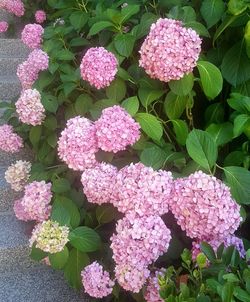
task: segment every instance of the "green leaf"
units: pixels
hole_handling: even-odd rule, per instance
[[[196,21],[189,21],[184,23],[185,27],[190,28],[191,28],[196,31],[198,35],[206,37],[210,37],[210,35],[208,31],[205,26],[201,23]]]
[[[108,98],[118,102],[122,100],[125,96],[126,94],[126,86],[125,82],[121,79],[118,78],[114,80],[109,87],[106,88],[106,94]]]
[[[75,104],[75,110],[77,114],[81,115],[85,115],[91,109],[93,102],[92,98],[87,94],[82,94],[76,99]]]
[[[160,89],[154,90],[150,88],[146,87],[140,87],[138,91],[138,94],[141,102],[144,107],[147,108],[153,101],[157,100],[163,95],[165,91]]]
[[[205,119],[208,124],[213,123],[222,123],[224,120],[224,114],[225,116],[224,110],[224,106],[220,103],[215,103],[208,106],[208,107],[205,112]]]
[[[154,115],[146,113],[137,113],[135,117],[137,121],[140,125],[143,131],[151,138],[157,141],[159,141],[161,138],[163,134],[163,128],[161,123]]]
[[[227,123],[219,124],[210,124],[206,131],[212,135],[215,142],[217,146],[220,146],[225,144],[229,142],[233,139],[233,125],[229,122],[225,122]]]
[[[209,133],[201,130],[195,129],[189,133],[186,143],[186,145],[188,153],[193,160],[208,171],[210,171],[213,166],[215,165],[217,158],[217,147],[213,138]]]
[[[240,112],[241,113],[250,113],[250,97],[244,96],[238,93],[231,93],[230,98],[228,101],[229,106],[235,110]]]
[[[250,72],[249,74],[250,66],[250,60],[247,55],[246,52],[245,48],[244,41],[242,42],[235,43],[233,47],[228,50],[224,56],[221,67],[222,74],[225,79],[232,85],[234,86],[239,85],[244,82],[250,79]]]
[[[243,302],[249,302],[250,300],[250,294],[249,294],[244,290],[242,289],[238,286],[234,288],[234,290],[233,295],[239,300]]]
[[[234,289],[234,284],[229,282],[227,283],[225,283],[222,288],[222,292],[221,299],[222,297],[222,302],[232,302],[232,300]]]
[[[234,127],[233,131],[234,133],[234,137],[238,137],[237,136],[241,135],[244,130],[245,126],[246,125],[249,120],[250,122],[250,115],[245,114],[241,114],[237,116],[234,120]]]
[[[230,13],[234,15],[238,15],[242,13],[246,10],[248,6],[247,1],[243,0],[229,0],[228,5],[228,9]]]
[[[104,204],[99,206],[96,208],[96,217],[99,224],[103,224],[108,223],[116,219],[118,214],[116,208],[113,206],[108,204]]]
[[[66,264],[68,260],[69,256],[69,252],[67,247],[65,246],[63,250],[60,252],[52,254],[49,255],[49,260],[52,268],[57,269],[63,269],[63,268]]]
[[[69,61],[73,59],[74,59],[75,55],[70,51],[66,49],[61,49],[63,50],[58,51],[56,57],[58,60]]]
[[[222,0],[204,0],[203,2],[202,0],[201,10],[201,14],[203,18],[206,22],[208,28],[210,28],[218,22],[221,18],[224,12],[225,6],[224,1]]]
[[[140,10],[140,6],[138,5],[132,5],[130,4],[126,6],[127,7],[122,8],[121,12],[122,18],[120,22],[120,24],[122,24],[126,22],[128,20],[134,15],[138,13]]]
[[[52,190],[53,192],[58,193],[63,193],[69,191],[71,187],[69,181],[67,179],[63,178],[58,178],[60,179],[56,179],[53,181]]]
[[[35,126],[30,129],[29,135],[29,139],[33,146],[36,147],[38,144],[40,140],[42,132],[42,126]]]
[[[246,170],[245,168],[233,166],[229,166],[224,168],[223,169],[225,173],[226,179],[231,189],[231,192],[234,198],[241,204],[250,204],[250,198],[249,200],[250,192],[250,171]]]
[[[60,202],[56,201],[53,204],[50,219],[57,222],[62,226],[66,225],[69,226],[70,224],[70,214],[64,206]]]
[[[70,22],[75,29],[77,30],[81,30],[86,23],[87,23],[88,19],[88,14],[81,11],[76,11],[71,14],[69,18]]]
[[[57,113],[56,112],[58,108],[58,103],[56,97],[55,97],[51,95],[42,95],[42,97],[41,101],[46,110],[53,113]]]
[[[175,95],[171,90],[167,95],[164,102],[164,108],[165,112],[169,119],[179,119],[185,109],[188,101],[188,97],[186,96],[181,96]]]
[[[83,253],[78,250],[73,248],[70,252],[69,255],[68,262],[67,262],[65,267],[64,268],[64,275],[65,277],[68,281],[70,285],[74,288],[80,289],[82,287],[81,276],[81,272],[84,268],[86,266],[90,263],[89,258],[87,254]]]
[[[234,274],[233,273],[230,273],[223,275],[223,279],[230,282],[239,282],[239,278]]]
[[[221,92],[223,84],[223,81],[222,76],[220,71],[216,66],[209,62],[205,61],[198,61],[197,67],[198,67],[199,72],[201,80],[203,90],[205,94],[209,99],[213,99]]]
[[[70,244],[79,250],[83,252],[93,252],[99,249],[101,245],[101,240],[98,234],[92,229],[88,227],[84,226],[77,228],[71,232],[70,232],[69,236]]]
[[[70,46],[74,47],[75,45],[75,47],[80,46],[85,46],[89,44],[89,41],[81,37],[76,37],[78,38],[73,38],[70,42]]]
[[[205,242],[203,242],[200,244],[202,252],[204,253],[210,262],[214,262],[215,259],[216,261],[216,256],[214,251],[212,247],[207,243]]]
[[[33,244],[30,255],[31,259],[32,259],[36,261],[40,261],[46,257],[47,257],[48,253],[43,251],[38,248],[36,248]]]
[[[145,148],[140,155],[140,159],[143,164],[156,170],[162,168],[166,160],[167,156],[166,152],[162,149],[159,147],[155,145],[148,148]]]
[[[114,27],[114,24],[112,22],[106,21],[99,21],[101,22],[94,23],[92,27],[91,27],[89,32],[88,35],[90,36],[94,35],[98,33],[104,29],[111,27]]]
[[[114,41],[114,45],[119,54],[125,57],[129,57],[133,50],[135,41],[135,37],[132,34],[128,33],[126,34],[119,34],[115,36]]]
[[[175,120],[171,120],[172,124],[173,124],[173,128],[176,135],[176,139],[179,144],[184,146],[186,143],[186,142],[188,135],[188,127],[186,122],[182,120],[177,119]]]
[[[215,42],[219,37],[225,30],[227,28],[236,20],[239,18],[236,16],[226,16],[222,23],[221,24],[217,29],[214,35],[213,40],[213,45]]]
[[[194,84],[194,80],[193,73],[189,73],[179,80],[174,81],[170,81],[168,84],[173,93],[179,96],[184,96],[190,93],[192,89]]]
[[[50,130],[55,130],[57,127],[57,120],[53,115],[49,115],[49,117],[48,115],[44,121],[43,125]]]
[[[133,96],[133,97],[128,98],[122,102],[121,106],[132,116],[133,116],[138,112],[139,106],[139,101],[137,96]]]

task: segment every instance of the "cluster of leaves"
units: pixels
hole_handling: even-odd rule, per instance
[[[183,252],[181,256],[182,260],[182,266],[177,270],[172,266],[167,269],[165,275],[159,278],[160,290],[160,294],[164,301],[171,302],[239,302],[237,301],[246,302],[250,301],[250,268],[249,264],[250,256],[250,249],[247,253],[246,258],[241,258],[238,252],[233,246],[226,248],[222,244],[215,252],[211,246],[204,242],[200,245],[203,253],[198,254],[196,261],[192,261],[192,256],[190,251],[186,249]]]
[[[111,205],[94,206],[88,203],[82,192],[79,173],[73,171],[59,161],[57,155],[57,144],[58,138],[68,119],[79,115],[95,120],[99,117],[103,109],[117,104],[121,105],[140,123],[142,130],[141,139],[130,149],[117,155],[102,152],[98,155],[99,159],[121,167],[131,162],[139,160],[148,166],[170,170],[178,177],[183,177],[199,169],[223,179],[228,183],[235,198],[242,206],[244,218],[249,212],[250,174],[249,170],[250,160],[249,148],[250,126],[250,66],[249,1],[238,0],[223,1],[151,0],[100,0],[47,0],[42,2],[51,22],[45,28],[43,48],[48,54],[50,58],[49,70],[41,73],[34,86],[42,94],[42,102],[46,110],[46,119],[41,126],[32,127],[20,123],[16,117],[14,104],[1,103],[1,107],[5,107],[4,119],[22,135],[35,154],[35,162],[32,167],[31,180],[44,180],[52,182],[53,198],[52,219],[71,228],[70,242],[62,253],[49,256],[52,266],[63,270],[66,278],[73,287],[80,288],[80,271],[91,259],[100,259],[105,264],[110,264],[109,238],[114,229],[114,223],[120,216]],[[185,26],[195,29],[203,37],[202,54],[194,71],[180,80],[166,83],[150,79],[138,64],[140,46],[148,33],[151,24],[161,17],[180,19]],[[119,69],[116,78],[107,89],[97,90],[81,79],[79,68],[82,57],[88,47],[102,46],[114,53],[119,61]],[[32,257],[40,261],[47,255],[36,249],[32,250]],[[180,247],[172,253],[180,256]],[[173,240],[171,249],[177,248]],[[128,6],[121,6],[126,2]]]

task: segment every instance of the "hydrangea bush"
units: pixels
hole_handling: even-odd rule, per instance
[[[222,242],[226,247],[234,245],[242,258],[249,244],[243,223],[248,215],[250,176],[249,170],[250,76],[249,42],[248,5],[243,1],[240,9],[233,1],[217,0],[215,10],[209,1],[105,1],[50,0],[35,9],[30,22],[22,31],[22,40],[32,50],[27,59],[18,66],[17,74],[22,86],[21,96],[11,104],[2,102],[6,123],[0,127],[0,150],[16,153],[25,145],[33,150],[34,162],[19,161],[10,166],[6,172],[6,179],[14,190],[23,192],[14,205],[15,216],[21,220],[35,222],[30,241],[32,258],[50,265],[55,269],[62,270],[70,285],[78,289],[82,287],[92,298],[101,298],[105,301],[163,301],[159,294],[158,278],[165,274],[163,267],[180,264],[183,248],[192,248],[193,259],[200,253],[202,242],[207,241],[215,250]],[[40,8],[48,8],[44,13]]]

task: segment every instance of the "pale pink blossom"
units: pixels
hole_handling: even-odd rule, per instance
[[[95,261],[91,264],[85,267],[83,271],[81,272],[82,280],[83,285],[86,293],[90,295],[92,297],[98,298],[102,298],[107,296],[112,293],[113,287],[115,283],[111,280],[110,275],[107,271],[105,271],[101,265]]]
[[[20,97],[15,104],[17,113],[21,122],[31,125],[35,126],[37,125],[41,125],[45,117],[45,109],[41,101],[41,96],[38,90],[34,89],[26,89],[28,90],[23,90]]]
[[[16,218],[23,221],[28,221],[32,220],[29,214],[29,213],[26,212],[24,206],[23,208],[22,199],[19,199],[14,202],[14,206],[13,208]]]
[[[96,130],[96,134],[99,148],[105,151],[111,152],[115,153],[122,150],[125,150],[127,146],[132,145],[140,138],[140,126],[122,107],[115,105],[115,106],[107,108],[103,110],[100,118],[95,122]]]
[[[101,163],[90,169],[85,169],[82,175],[81,180],[83,187],[83,191],[87,198],[89,202],[94,203],[100,204],[112,202],[116,197],[114,189],[116,178],[117,172],[117,168],[109,164],[105,163]]]
[[[8,184],[9,183],[10,184],[12,189],[18,192],[22,190],[26,184],[29,178],[31,169],[31,162],[19,160],[15,162],[15,163],[8,167],[8,168],[5,173],[5,178]]]
[[[58,142],[58,152],[60,159],[64,161],[71,169],[76,170],[83,171],[84,169],[94,167],[97,163],[95,156],[95,154],[98,150],[96,138],[96,132],[94,124],[88,119],[77,116],[67,121],[66,128],[62,132]]]
[[[8,30],[9,24],[5,21],[0,21],[0,33],[3,33],[7,31]]]
[[[42,36],[44,32],[44,30],[42,26],[38,24],[27,24],[24,28],[21,34],[21,36],[22,42],[30,48],[32,49],[36,49],[41,47],[42,40]]]
[[[1,126],[0,127],[0,150],[12,153],[18,152],[23,146],[23,140],[19,135],[14,132],[13,126],[5,124]]]
[[[23,16],[25,11],[24,5],[22,1],[20,0],[1,0],[0,3],[0,9],[4,9],[10,13],[11,13],[19,17]]]
[[[221,181],[213,176],[208,175],[200,171],[198,171],[188,177],[177,179],[174,184],[173,195],[171,201],[171,209],[178,223],[181,227],[186,232],[189,237],[202,240],[223,239],[236,231],[239,226],[241,221],[240,212],[240,206],[233,200],[228,187]]]
[[[142,163],[133,164],[126,166],[119,171],[117,175],[116,184],[117,199],[113,203],[121,213],[128,213],[130,212],[138,214],[139,216],[152,215],[162,215],[168,212],[170,199],[172,198],[171,192],[173,184],[173,180],[171,172],[160,170],[155,172],[152,168],[144,166]]]
[[[147,285],[144,297],[147,302],[164,302],[164,301],[160,296],[159,292],[160,288],[159,281],[159,277],[163,277],[166,270],[164,269],[160,269],[162,270],[158,270],[153,273],[152,273],[147,282]]]
[[[95,47],[88,49],[81,61],[80,70],[82,78],[90,83],[90,85],[95,87],[99,89],[109,86],[114,79],[117,72],[118,62],[114,54],[108,51],[102,47]]]
[[[30,219],[30,220],[34,220],[40,222],[48,219],[50,215],[51,211],[51,207],[50,202],[52,198],[51,185],[51,183],[45,183],[45,181],[33,181],[33,182],[25,186],[23,199],[22,197],[21,201],[21,205],[22,205],[25,212],[29,215]]]
[[[178,80],[186,74],[190,73],[196,65],[201,49],[201,39],[193,29],[184,27],[181,21],[166,18],[164,19],[160,18],[157,22],[151,25],[151,28],[149,33],[142,45],[140,51],[140,56],[139,65],[144,68],[146,72],[151,78],[155,78],[165,82],[172,80]]]
[[[45,11],[41,10],[37,10],[35,14],[35,19],[37,23],[41,24],[45,22],[46,20],[46,15]]]
[[[139,217],[132,215],[128,215],[117,222],[116,230],[116,234],[113,234],[111,238],[111,248],[113,252],[113,258],[116,264],[127,264],[133,266],[141,266],[145,267],[157,260],[159,256],[163,255],[168,249],[171,238],[171,233],[161,218],[157,216],[151,216]]]

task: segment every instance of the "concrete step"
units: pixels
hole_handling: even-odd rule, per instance
[[[21,40],[22,39],[0,39],[0,56],[6,55],[10,57],[27,57],[30,52],[30,50],[25,46]]]
[[[0,20],[2,21],[11,22],[15,19],[14,18],[13,14],[11,14],[6,11],[2,9],[0,9]]]
[[[29,257],[29,240],[33,228],[33,224],[24,222],[17,220],[13,212],[9,211],[10,212],[0,212],[0,231],[1,229],[0,238],[0,273],[4,272],[11,271],[15,268],[20,268],[31,267],[34,263]]]
[[[7,76],[16,75],[16,73],[18,65],[25,61],[25,58],[13,58],[8,56],[8,57],[3,56],[2,58],[0,55],[0,76]]]
[[[12,100],[18,98],[20,94],[21,89],[21,85],[17,76],[15,75],[10,76],[6,76],[0,75],[0,100],[5,100],[7,99]]]
[[[0,274],[0,301],[7,302],[73,302],[90,302],[95,300],[86,297],[82,290],[79,292],[69,287],[63,276],[62,272],[57,271],[53,271],[50,267],[40,266],[35,268],[24,271],[15,271],[3,273]]]

